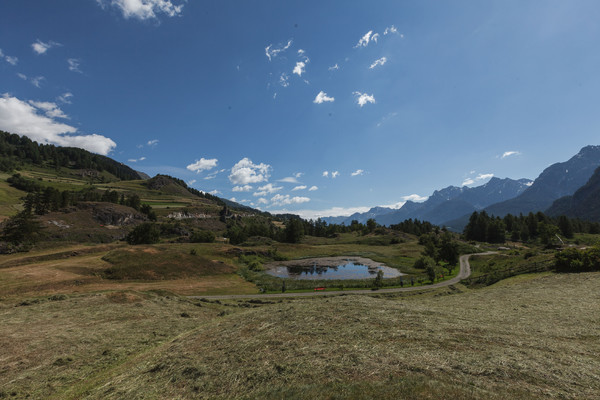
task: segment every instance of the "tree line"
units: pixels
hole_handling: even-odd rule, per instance
[[[556,235],[560,234],[567,238],[573,238],[574,233],[588,233],[595,234],[600,233],[600,223],[585,221],[578,219],[571,219],[565,216],[550,217],[541,212],[535,213],[531,212],[527,215],[516,216],[509,214],[502,218],[488,215],[485,211],[475,212],[470,216],[469,221],[463,231],[465,239],[493,243],[502,243],[508,240],[526,242],[539,239],[544,244],[548,245],[556,239]]]
[[[48,144],[39,144],[25,136],[0,131],[0,171],[10,172],[18,168],[25,163],[41,166],[51,166],[57,170],[61,168],[90,169],[100,171],[106,171],[122,180],[135,180],[140,179],[139,174],[131,168],[108,157],[91,153],[83,149],[68,147],[60,147]]]

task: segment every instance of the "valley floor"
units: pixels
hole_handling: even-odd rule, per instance
[[[424,294],[354,295],[300,299],[255,300],[191,300],[160,291],[111,291],[25,298],[6,297],[0,303],[0,398],[91,399],[204,398],[414,398],[493,398],[597,398],[600,394],[600,273],[562,274],[521,275],[486,288],[473,290],[457,285]]]

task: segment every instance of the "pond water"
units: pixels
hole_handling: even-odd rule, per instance
[[[404,275],[397,270],[386,266],[370,267],[349,261],[336,266],[320,266],[316,263],[311,266],[280,266],[264,271],[268,274],[282,278],[288,278],[306,280],[337,280],[364,279],[375,278],[379,270],[383,270],[384,278],[393,278]]]

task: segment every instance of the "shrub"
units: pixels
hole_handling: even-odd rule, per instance
[[[194,231],[190,237],[190,242],[195,243],[210,243],[214,242],[216,238],[215,234],[211,231],[207,231],[202,230],[202,231]]]
[[[134,228],[131,232],[127,235],[126,240],[130,245],[145,244],[151,244],[158,243],[160,239],[160,228],[156,224],[152,223],[142,223]]]

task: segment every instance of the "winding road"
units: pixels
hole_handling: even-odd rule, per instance
[[[461,255],[459,259],[460,267],[458,275],[451,279],[433,284],[414,287],[380,289],[376,291],[366,290],[320,291],[292,293],[258,294],[224,295],[194,296],[188,296],[188,298],[220,300],[235,299],[250,299],[273,298],[307,297],[316,296],[325,296],[355,294],[392,293],[418,291],[434,289],[449,286],[458,283],[462,280],[469,277],[471,273],[469,258],[475,255],[481,256],[495,254],[496,252],[491,251],[487,252]]]

